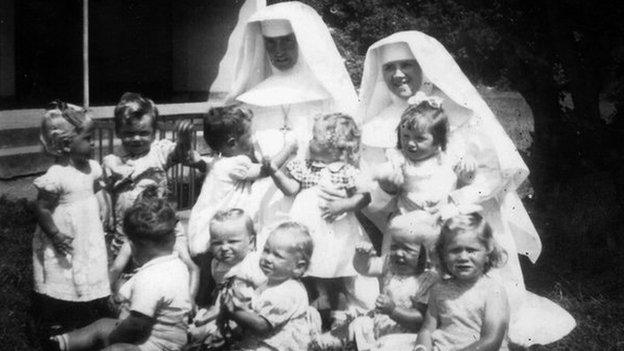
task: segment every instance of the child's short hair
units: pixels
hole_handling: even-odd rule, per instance
[[[248,131],[250,121],[253,115],[250,110],[239,105],[230,105],[219,107],[213,107],[208,111],[204,117],[204,138],[208,146],[214,151],[218,152],[226,146],[231,138],[237,139]]]
[[[400,122],[397,128],[397,148],[401,150],[401,127],[406,127],[411,130],[427,131],[432,134],[434,143],[440,146],[442,150],[446,150],[448,139],[449,127],[449,123],[447,115],[441,107],[435,107],[425,101],[416,105],[412,105],[403,112]]]
[[[488,261],[484,267],[484,273],[486,273],[492,268],[500,267],[505,264],[507,257],[506,251],[497,243],[493,236],[493,232],[490,226],[480,214],[475,213],[457,215],[449,219],[443,224],[440,236],[436,244],[435,249],[437,255],[440,261],[440,268],[442,273],[447,274],[449,273],[446,265],[444,251],[446,246],[453,236],[466,232],[472,232],[476,234],[479,241],[485,246],[488,253]]]
[[[52,101],[46,110],[41,124],[40,133],[40,140],[43,145],[46,152],[59,157],[63,152],[64,147],[68,146],[74,136],[93,123],[86,110],[80,106],[69,104],[59,100]]]
[[[315,117],[313,129],[313,138],[310,143],[312,147],[323,149],[335,150],[339,152],[341,160],[350,164],[356,165],[359,159],[360,144],[361,132],[354,120],[351,116],[341,113],[333,113],[331,114],[319,115]]]
[[[229,221],[241,219],[241,218],[245,220],[245,225],[248,232],[251,237],[255,239],[256,233],[253,222],[250,216],[243,210],[239,208],[231,208],[217,211],[210,221],[209,224],[212,232],[212,227],[213,223],[221,223]]]
[[[296,253],[300,255],[302,260],[306,261],[306,270],[310,262],[314,248],[314,244],[311,236],[308,229],[305,225],[292,221],[288,221],[282,223],[275,228],[271,233],[282,231],[288,231],[291,237],[294,241],[294,249]]]
[[[139,196],[135,202],[124,214],[123,228],[124,232],[131,241],[135,242],[147,242],[158,245],[170,243],[175,239],[175,228],[177,223],[177,219],[175,211],[169,204],[167,200],[158,196],[156,187],[148,188]]]
[[[121,97],[119,103],[115,106],[114,114],[115,132],[119,134],[122,127],[130,121],[139,120],[145,115],[147,115],[151,117],[153,131],[157,131],[157,122],[159,114],[158,110],[154,102],[150,99],[145,97],[138,93],[126,92]]]

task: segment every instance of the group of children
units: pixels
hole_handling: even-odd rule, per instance
[[[355,214],[369,204],[371,197],[359,169],[360,129],[351,116],[340,113],[316,116],[309,148],[296,157],[298,141],[285,132],[283,149],[269,158],[254,146],[251,130],[252,112],[239,106],[214,107],[204,116],[203,135],[212,152],[210,157],[201,157],[191,148],[192,124],[180,123],[177,127],[178,142],[155,140],[159,112],[152,101],[138,94],[124,93],[115,110],[115,133],[121,141],[122,153],[105,157],[102,167],[91,159],[93,123],[85,109],[56,101],[45,113],[40,136],[47,152],[55,156],[56,163],[34,183],[39,192],[36,206],[39,224],[33,243],[36,300],[47,345],[52,349],[162,350],[203,349],[284,350],[327,349],[354,342],[359,350],[390,349],[448,350],[452,349],[499,350],[504,344],[510,316],[505,290],[487,272],[505,263],[505,254],[494,240],[491,228],[480,214],[449,202],[452,192],[471,183],[478,171],[468,156],[454,160],[445,153],[449,123],[440,105],[424,99],[407,108],[397,129],[397,152],[387,165],[380,165],[372,177],[384,191],[397,198],[397,210],[390,219],[385,241],[390,244],[378,254]],[[167,187],[166,169],[177,162],[207,171],[200,197],[192,209],[188,235],[165,199]],[[288,220],[258,228],[259,203],[255,183],[270,181],[285,195],[293,198]],[[209,276],[214,283],[212,289],[199,288],[201,276]],[[116,306],[118,316],[106,311],[109,304]],[[110,241],[105,242],[105,227]]]

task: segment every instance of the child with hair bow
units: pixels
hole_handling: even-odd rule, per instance
[[[473,182],[477,168],[476,163],[471,157],[461,154],[447,152],[449,129],[448,117],[442,107],[442,99],[435,96],[428,96],[422,92],[418,92],[408,100],[410,105],[403,113],[397,129],[397,150],[390,150],[387,154],[389,161],[381,166],[373,177],[379,184],[380,188],[387,193],[395,196],[397,211],[394,216],[407,216],[404,223],[411,224],[410,217],[418,218],[418,223],[423,223],[423,217],[429,219],[426,223],[432,227],[432,237],[427,240],[429,249],[439,233],[439,220],[448,218],[470,204],[454,203],[451,193]],[[388,251],[385,239],[383,253]]]

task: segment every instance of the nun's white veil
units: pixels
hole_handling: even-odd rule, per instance
[[[364,66],[360,97],[358,116],[364,124],[392,104],[392,94],[384,81],[381,69],[382,65],[379,48],[388,44],[403,42],[407,44],[421,67],[424,79],[430,82],[439,89],[456,104],[471,111],[471,118],[479,119],[479,132],[484,135],[495,148],[504,183],[503,191],[499,196],[502,211],[510,225],[519,253],[526,255],[535,262],[541,250],[541,243],[534,227],[515,191],[522,182],[528,177],[529,171],[514,145],[488,106],[448,52],[437,40],[421,32],[415,31],[405,31],[396,33],[376,42],[368,49]],[[449,119],[452,130],[464,122],[449,113]]]
[[[242,46],[236,59],[234,79],[230,90],[226,98],[226,103],[231,103],[242,94],[248,91],[272,75],[273,70],[265,50],[260,22],[270,20],[285,20],[289,21],[297,40],[299,49],[299,56],[298,61],[303,61],[310,71],[312,75],[331,96],[332,100],[331,111],[353,114],[356,108],[357,97],[343,60],[338,51],[327,27],[316,11],[309,6],[299,2],[284,2],[265,7],[256,12],[248,21],[243,35]]]

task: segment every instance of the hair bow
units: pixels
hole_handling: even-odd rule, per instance
[[[419,105],[425,103],[434,108],[439,109],[441,108],[443,100],[442,98],[435,96],[427,96],[423,91],[419,91],[407,100],[408,104],[413,105]]]

